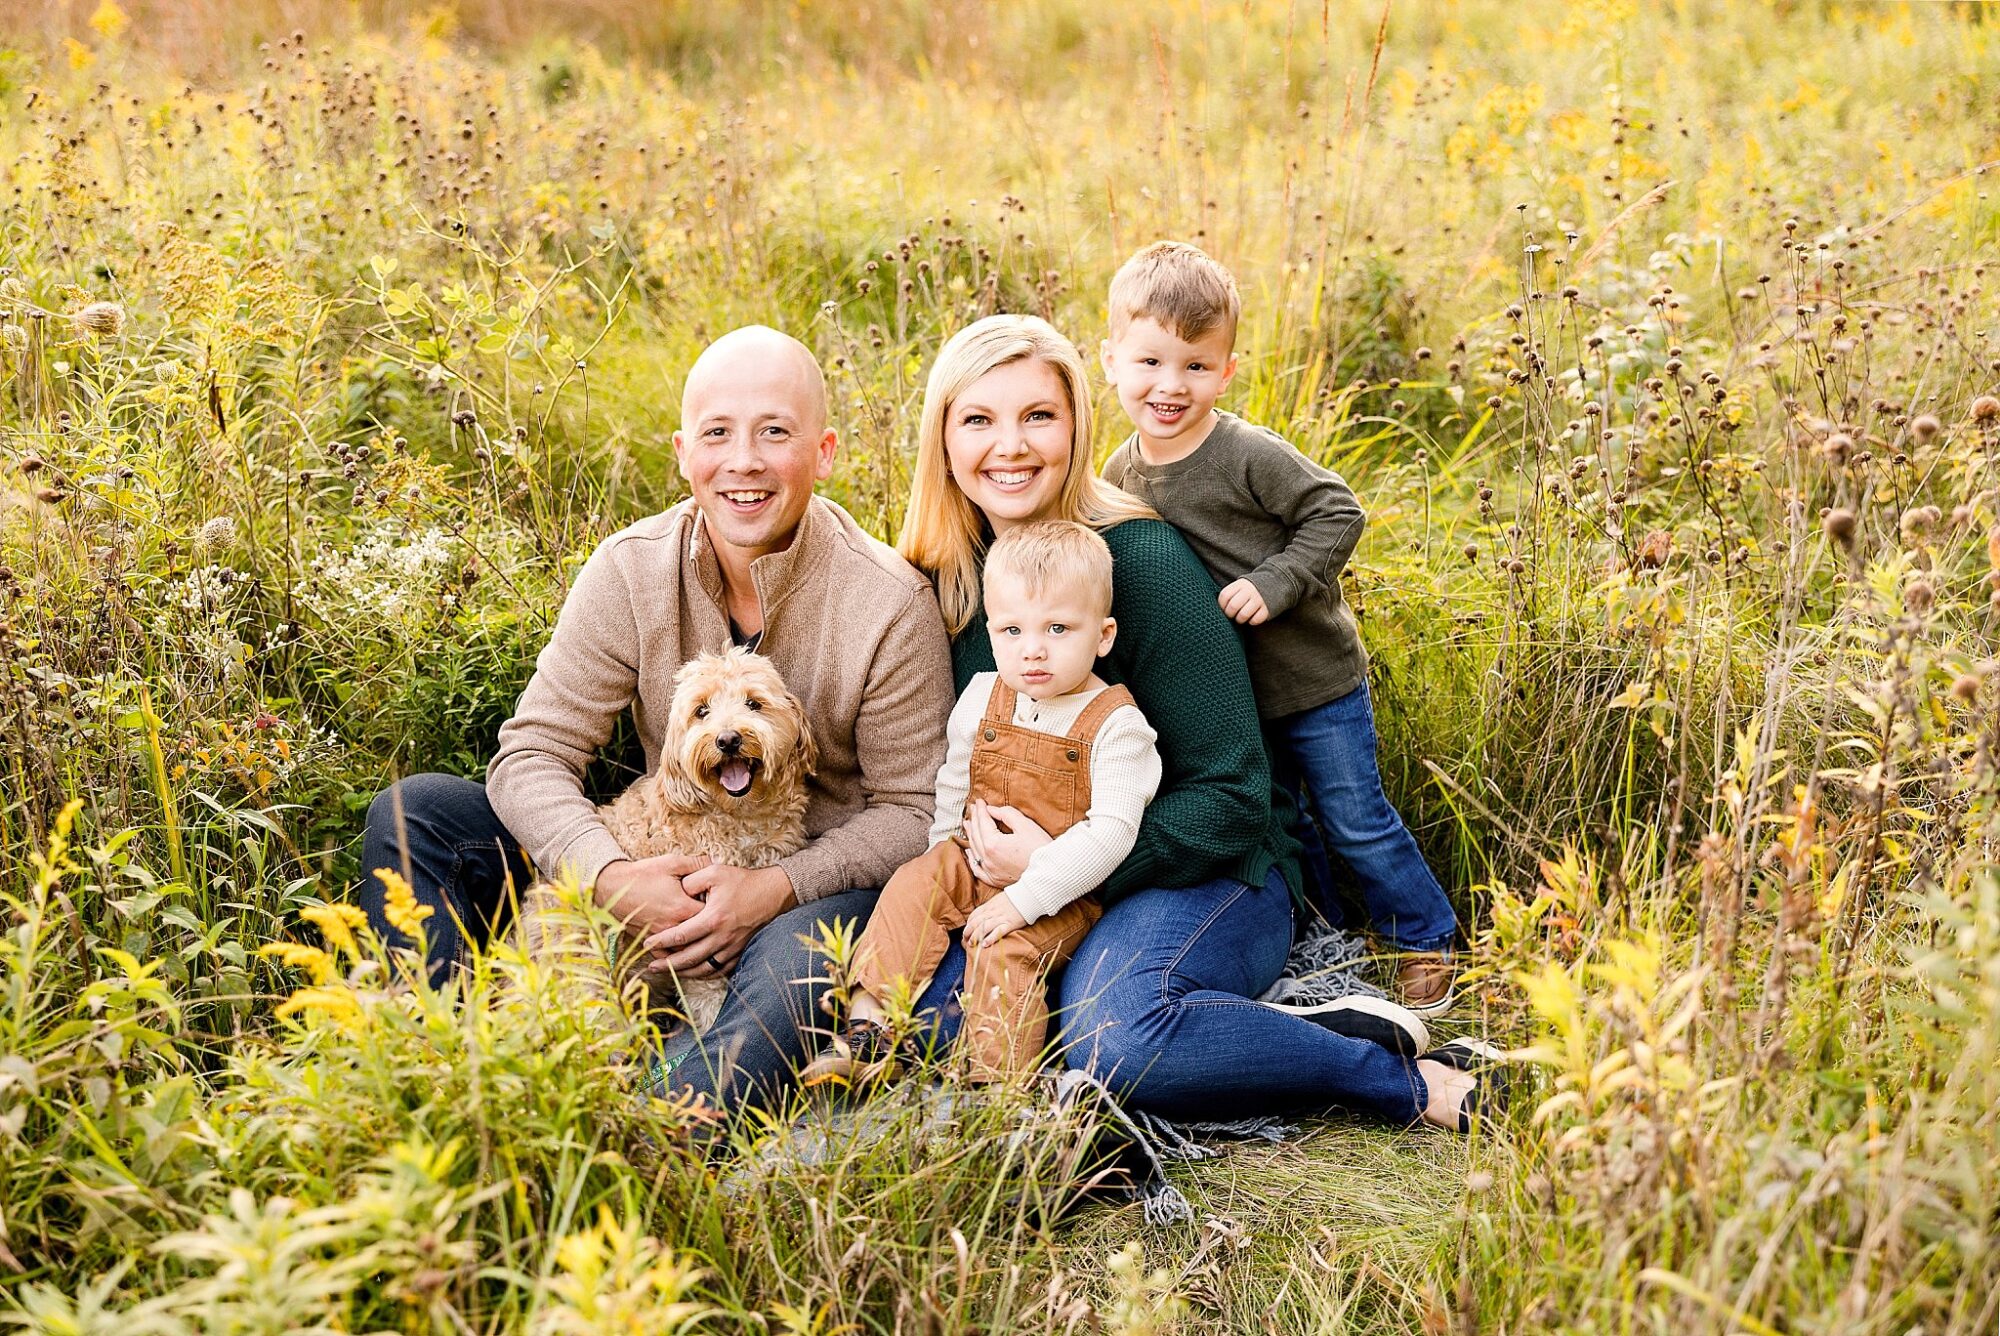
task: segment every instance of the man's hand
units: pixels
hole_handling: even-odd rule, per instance
[[[1223,611],[1236,623],[1255,626],[1265,623],[1271,615],[1261,594],[1247,578],[1239,578],[1220,590],[1218,601]]]
[[[683,878],[704,866],[700,861],[673,853],[636,860],[620,860],[606,865],[597,876],[594,893],[597,903],[622,921],[628,934],[646,938],[686,920],[700,911],[702,905],[685,890]]]
[[[701,901],[699,912],[648,937],[644,948],[655,958],[644,968],[658,976],[669,969],[679,976],[697,979],[725,975],[735,964],[752,935],[797,901],[789,878],[780,867],[750,870],[712,863],[688,874],[682,881],[687,893]]]
[[[1014,806],[989,804],[982,800],[974,800],[964,825],[969,847],[969,864],[976,877],[990,885],[1002,888],[1012,885],[1025,871],[1032,853],[1054,839],[1043,828]]]
[[[967,948],[986,947],[1009,933],[1025,927],[1028,923],[1005,894],[997,894],[974,909],[967,919],[963,928],[962,941]]]

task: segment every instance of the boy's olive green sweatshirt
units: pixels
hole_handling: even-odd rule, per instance
[[[1357,545],[1366,517],[1353,492],[1338,475],[1308,459],[1281,436],[1218,409],[1208,438],[1189,456],[1164,465],[1146,463],[1133,436],[1120,446],[1102,470],[1104,478],[1149,503],[1182,534],[1210,573],[1217,589],[1245,577],[1257,588],[1272,615],[1263,625],[1242,628],[1260,715],[1267,720],[1311,709],[1347,694],[1366,680],[1367,659],[1351,609],[1344,603],[1338,577]]]

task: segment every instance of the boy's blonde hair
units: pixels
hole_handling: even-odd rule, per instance
[[[1237,286],[1230,271],[1197,247],[1183,242],[1161,241],[1144,247],[1124,263],[1114,276],[1109,290],[1110,328],[1115,337],[1134,319],[1150,318],[1186,342],[1197,341],[1220,327],[1228,330],[1232,342],[1242,307]]]
[[[981,377],[1000,366],[1032,357],[1050,364],[1063,386],[1072,415],[1072,433],[1066,473],[1052,515],[1101,530],[1134,518],[1158,519],[1153,508],[1096,475],[1092,455],[1092,406],[1084,363],[1076,348],[1045,321],[1033,316],[999,314],[974,322],[945,343],[928,377],[907,510],[897,549],[908,561],[933,577],[947,630],[956,636],[981,609],[980,564],[993,537],[985,517],[952,479],[945,444],[945,426],[951,404]]]
[[[987,554],[985,577],[989,584],[996,571],[1018,577],[1032,597],[1053,589],[1081,594],[1100,616],[1108,616],[1113,602],[1113,558],[1107,543],[1098,533],[1083,525],[1066,519],[1028,522],[1008,529],[995,540]]]

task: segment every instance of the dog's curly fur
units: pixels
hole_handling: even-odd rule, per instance
[[[639,859],[670,853],[747,869],[769,867],[805,845],[806,781],[817,765],[816,746],[803,708],[769,661],[744,648],[690,659],[678,670],[659,767],[598,812],[627,857]],[[523,917],[525,949],[555,965],[590,992],[605,992],[611,983],[602,951],[590,945],[573,911],[566,912],[552,888],[542,884],[525,897]],[[721,1006],[726,987],[721,979],[685,980],[654,986],[654,1005],[683,1014],[699,1029],[706,1029]],[[619,978],[630,978],[637,942],[621,942]]]

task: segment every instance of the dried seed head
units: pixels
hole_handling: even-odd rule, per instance
[[[1833,463],[1837,465],[1844,464],[1852,452],[1854,443],[1851,437],[1844,433],[1835,433],[1828,436],[1820,447],[1822,453]]]
[[[18,466],[21,472],[25,475],[31,476],[37,473],[45,466],[45,462],[38,456],[31,454],[22,459]]]
[[[71,316],[74,325],[79,332],[108,337],[115,336],[121,332],[126,318],[125,309],[119,303],[104,301],[89,303]]]
[[[1639,546],[1639,560],[1642,568],[1654,569],[1664,566],[1672,552],[1672,536],[1664,529],[1654,529],[1647,533]]]
[[[1845,508],[1834,508],[1826,514],[1823,523],[1826,534],[1844,548],[1849,548],[1853,544],[1856,527],[1856,516],[1852,510]]]
[[[1976,699],[1981,683],[1980,677],[1973,673],[1966,673],[1958,676],[1953,683],[1951,690],[1952,695],[1963,702],[1970,703]]]
[[[1919,539],[1930,531],[1943,516],[1939,506],[1928,505],[1913,508],[1905,512],[1901,520],[1901,532],[1906,539]]]
[[[1923,414],[1914,418],[1909,424],[1912,437],[1920,444],[1927,444],[1936,438],[1942,429],[1942,424],[1936,416],[1931,414]]]
[[[1920,615],[1928,612],[1935,603],[1935,589],[1927,580],[1919,579],[1912,582],[1906,589],[1904,595],[1905,606],[1911,611]]]
[[[1971,406],[1971,415],[1974,421],[1981,423],[1990,423],[2000,419],[2000,398],[1990,394],[1980,396],[1974,399]]]
[[[233,544],[237,535],[237,525],[232,517],[224,515],[211,518],[198,529],[192,541],[192,551],[198,555],[203,555],[217,551]]]

